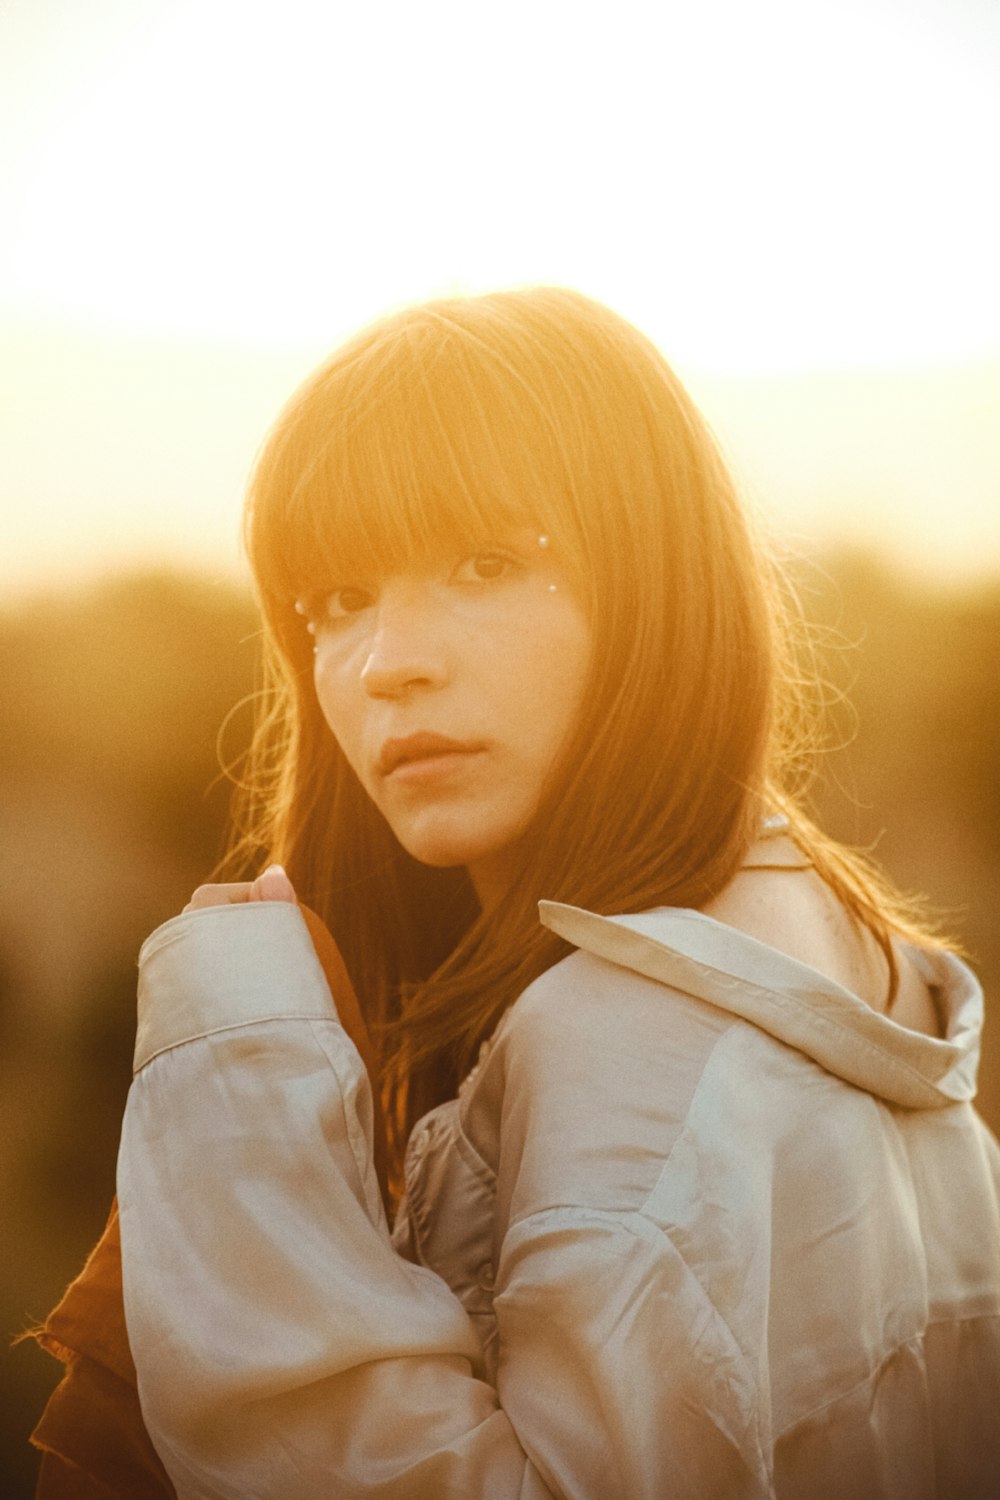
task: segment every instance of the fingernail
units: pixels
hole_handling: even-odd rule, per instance
[[[251,900],[297,902],[297,897],[282,864],[272,863],[261,873],[253,884]]]

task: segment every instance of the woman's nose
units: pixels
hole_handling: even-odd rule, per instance
[[[369,696],[375,698],[397,698],[415,690],[438,687],[446,680],[445,648],[435,610],[413,599],[389,597],[380,601],[376,611],[375,628],[370,641],[370,648],[360,674],[361,683]]]

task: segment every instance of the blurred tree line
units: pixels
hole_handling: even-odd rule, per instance
[[[46,1313],[101,1231],[113,1190],[118,1130],[130,1075],[136,954],[146,934],[180,908],[223,853],[229,786],[219,769],[219,730],[236,704],[222,737],[222,758],[231,762],[248,741],[256,667],[256,619],[243,592],[195,578],[156,574],[113,579],[86,592],[40,599],[0,616],[0,671],[8,713],[0,754],[4,883],[0,898],[0,1090],[4,1122],[0,1140],[0,1259],[4,1267],[0,1319],[8,1339]],[[1000,892],[1000,697],[1000,586],[962,594],[905,584],[870,559],[851,555],[805,569],[801,581],[806,614],[824,629],[831,747],[820,755],[812,796],[820,821],[846,842],[871,849],[904,888],[924,892],[977,966],[990,995],[1000,988],[1000,928],[993,918]],[[54,1361],[23,1344],[0,1360],[0,1464],[9,1500],[32,1493],[35,1462],[24,1442],[58,1373]],[[1000,1030],[988,1027],[979,1106],[995,1130],[1000,1130]]]

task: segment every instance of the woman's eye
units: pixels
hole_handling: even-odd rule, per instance
[[[302,602],[302,607],[296,606],[299,612],[307,617],[312,634],[347,619],[369,607],[373,600],[372,594],[367,590],[358,587],[344,586]]]
[[[346,617],[361,612],[372,604],[372,595],[366,590],[355,587],[341,587],[326,597],[323,614],[326,618],[334,620]]]
[[[482,552],[473,555],[463,561],[455,571],[454,578],[456,582],[483,582],[492,581],[505,575],[513,565],[513,560],[504,554],[497,552]]]

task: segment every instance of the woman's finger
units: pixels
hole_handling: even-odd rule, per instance
[[[210,906],[232,904],[245,902],[251,899],[251,883],[247,882],[221,884],[206,884],[198,887],[183,910],[185,912]]]
[[[272,864],[265,869],[251,885],[248,899],[252,901],[283,901],[297,904],[297,897],[293,887],[283,867],[279,864]]]

